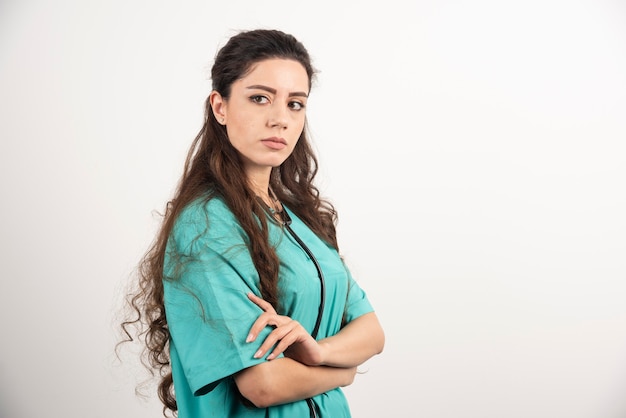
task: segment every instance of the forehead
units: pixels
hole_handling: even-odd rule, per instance
[[[288,91],[300,91],[308,93],[309,87],[309,78],[304,66],[297,61],[288,59],[280,59],[276,58],[263,60],[253,64],[243,77],[234,83],[244,88],[250,85],[262,85],[279,90],[284,89]]]

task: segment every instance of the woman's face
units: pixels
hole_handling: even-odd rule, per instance
[[[225,126],[231,143],[241,155],[248,175],[253,176],[257,173],[267,173],[284,162],[292,152],[303,130],[305,121],[305,108],[309,91],[309,79],[305,69],[298,61],[283,59],[269,59],[256,63],[245,76],[232,84],[230,97],[226,99],[215,91],[211,93],[211,104],[216,119]]]

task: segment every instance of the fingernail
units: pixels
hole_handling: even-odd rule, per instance
[[[261,350],[257,351],[254,355],[254,358],[260,358],[262,354],[262,351]]]
[[[254,340],[254,337],[252,333],[248,335],[246,339],[247,344],[248,343]]]

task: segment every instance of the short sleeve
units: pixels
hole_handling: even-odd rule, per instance
[[[189,387],[195,395],[201,395],[214,389],[222,380],[245,368],[261,363],[266,360],[252,357],[259,346],[245,341],[251,326],[262,311],[248,299],[247,293],[252,292],[258,295],[258,276],[245,246],[244,235],[228,210],[216,203],[203,205],[195,205],[185,210],[176,222],[166,250],[164,289],[164,302],[170,335]],[[268,327],[260,337],[260,342],[272,330]]]
[[[346,269],[348,276],[348,290],[346,307],[345,318],[346,322],[350,322],[358,317],[370,312],[374,311],[372,306],[367,297],[366,293],[353,278],[347,266]]]

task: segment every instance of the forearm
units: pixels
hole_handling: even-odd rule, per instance
[[[333,336],[319,341],[320,346],[323,348],[323,357],[322,364],[327,366],[340,367],[354,367],[361,364],[373,356],[382,352],[384,345],[384,333],[375,313],[371,312],[355,319],[346,325],[340,332]]]
[[[355,368],[342,368],[322,366],[307,366],[295,360],[285,357],[263,363],[246,369],[235,375],[235,381],[242,395],[258,407],[265,407],[302,400],[328,391],[333,389],[351,384],[354,378]]]

